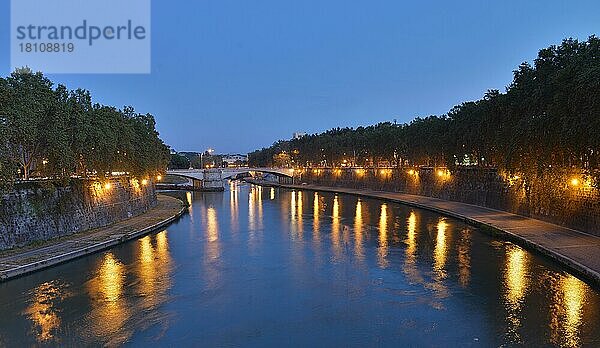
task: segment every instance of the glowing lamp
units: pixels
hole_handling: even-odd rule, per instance
[[[576,178],[572,178],[574,179],[571,179],[570,184],[573,186],[579,186],[580,182],[580,180]]]

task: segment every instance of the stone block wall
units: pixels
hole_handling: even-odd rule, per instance
[[[118,221],[138,215],[156,205],[156,195],[153,183],[143,184],[136,179],[121,178],[102,181],[74,179],[67,183],[48,181],[17,183],[11,192],[5,193],[0,196],[0,250],[24,246],[36,241],[42,241],[112,224]]]
[[[556,170],[543,174],[538,174],[527,180],[518,176],[510,176],[499,172],[495,169],[470,168],[466,167],[449,171],[445,168],[343,169],[308,169],[296,171],[295,181],[331,186],[361,188],[408,193],[473,204],[515,213],[569,227],[600,236],[600,193],[596,182],[586,181],[583,173],[566,170]],[[573,186],[570,182],[574,178],[578,178],[578,184]]]

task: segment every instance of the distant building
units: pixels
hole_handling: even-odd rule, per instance
[[[294,132],[292,135],[292,139],[299,139],[307,135],[306,134],[305,132]]]
[[[225,154],[227,155],[222,155],[222,160],[223,164],[229,167],[238,166],[246,166],[248,163],[248,157],[247,155],[237,154]]]

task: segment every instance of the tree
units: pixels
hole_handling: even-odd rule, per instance
[[[202,157],[199,155],[195,156],[190,160],[190,167],[196,169],[202,169],[203,167],[203,157]]]
[[[4,108],[6,115],[6,125],[9,130],[8,134],[9,154],[13,162],[18,164],[23,171],[23,178],[28,179],[35,164],[41,160],[48,141],[54,138],[59,131],[53,121],[55,119],[56,105],[52,88],[52,82],[39,73],[32,73],[28,71],[14,71],[6,80],[8,88],[6,102]]]
[[[8,99],[8,88],[6,80],[0,77],[0,190],[5,189],[9,186],[13,179],[16,169],[11,159],[9,149],[9,131],[6,108]]]
[[[184,156],[183,156],[176,154],[171,154],[170,157],[170,162],[168,166],[169,169],[187,169],[190,167],[190,163],[188,159]]]
[[[54,89],[52,82],[40,73],[33,73],[28,69],[19,69],[5,79],[0,79],[0,179],[4,182],[13,178],[17,167],[21,170],[25,179],[29,179],[32,174],[63,179],[75,173],[83,177],[92,176],[104,177],[114,172],[123,172],[138,176],[152,176],[164,170],[169,162],[169,151],[156,130],[156,123],[152,114],[139,114],[131,107],[126,107],[122,110],[98,104],[92,104],[91,93],[82,89],[71,91],[61,84]]]
[[[94,123],[99,121],[94,119],[95,111],[91,98],[90,92],[82,89],[78,89],[74,91],[69,91],[67,96],[62,97],[66,99],[64,111],[66,113],[69,148],[68,156],[65,156],[65,162],[69,163],[72,171],[82,176],[87,176],[87,170],[89,163],[89,159],[93,154],[94,149],[98,144],[89,141],[92,135],[95,130],[93,129]],[[56,92],[60,93],[61,85]]]
[[[284,152],[282,152],[273,156],[273,165],[276,167],[289,167],[291,164],[291,158],[289,154]]]
[[[300,139],[276,142],[270,147],[252,152],[249,156],[250,165],[280,165],[286,162],[277,156],[283,152],[290,153],[295,163],[318,165],[338,166],[345,160],[360,165],[369,165],[384,161],[398,166],[407,163],[415,166],[468,165],[493,166],[512,172],[518,172],[533,176],[555,167],[584,169],[592,176],[600,170],[600,71],[600,39],[592,35],[586,42],[570,39],[541,50],[532,64],[524,62],[515,69],[513,80],[502,94],[499,90],[488,90],[481,99],[460,104],[444,115],[416,118],[408,124],[399,125],[387,123],[355,128],[335,128],[319,134],[308,135]]]

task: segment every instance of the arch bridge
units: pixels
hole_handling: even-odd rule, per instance
[[[211,169],[170,170],[165,174],[181,177],[191,181],[191,186],[194,190],[219,191],[223,189],[222,181],[228,179],[235,179],[246,176],[252,176],[261,175],[267,180],[283,184],[289,184],[293,183],[294,169],[288,168],[213,168]],[[167,185],[163,184],[160,186],[177,186],[175,185]]]

